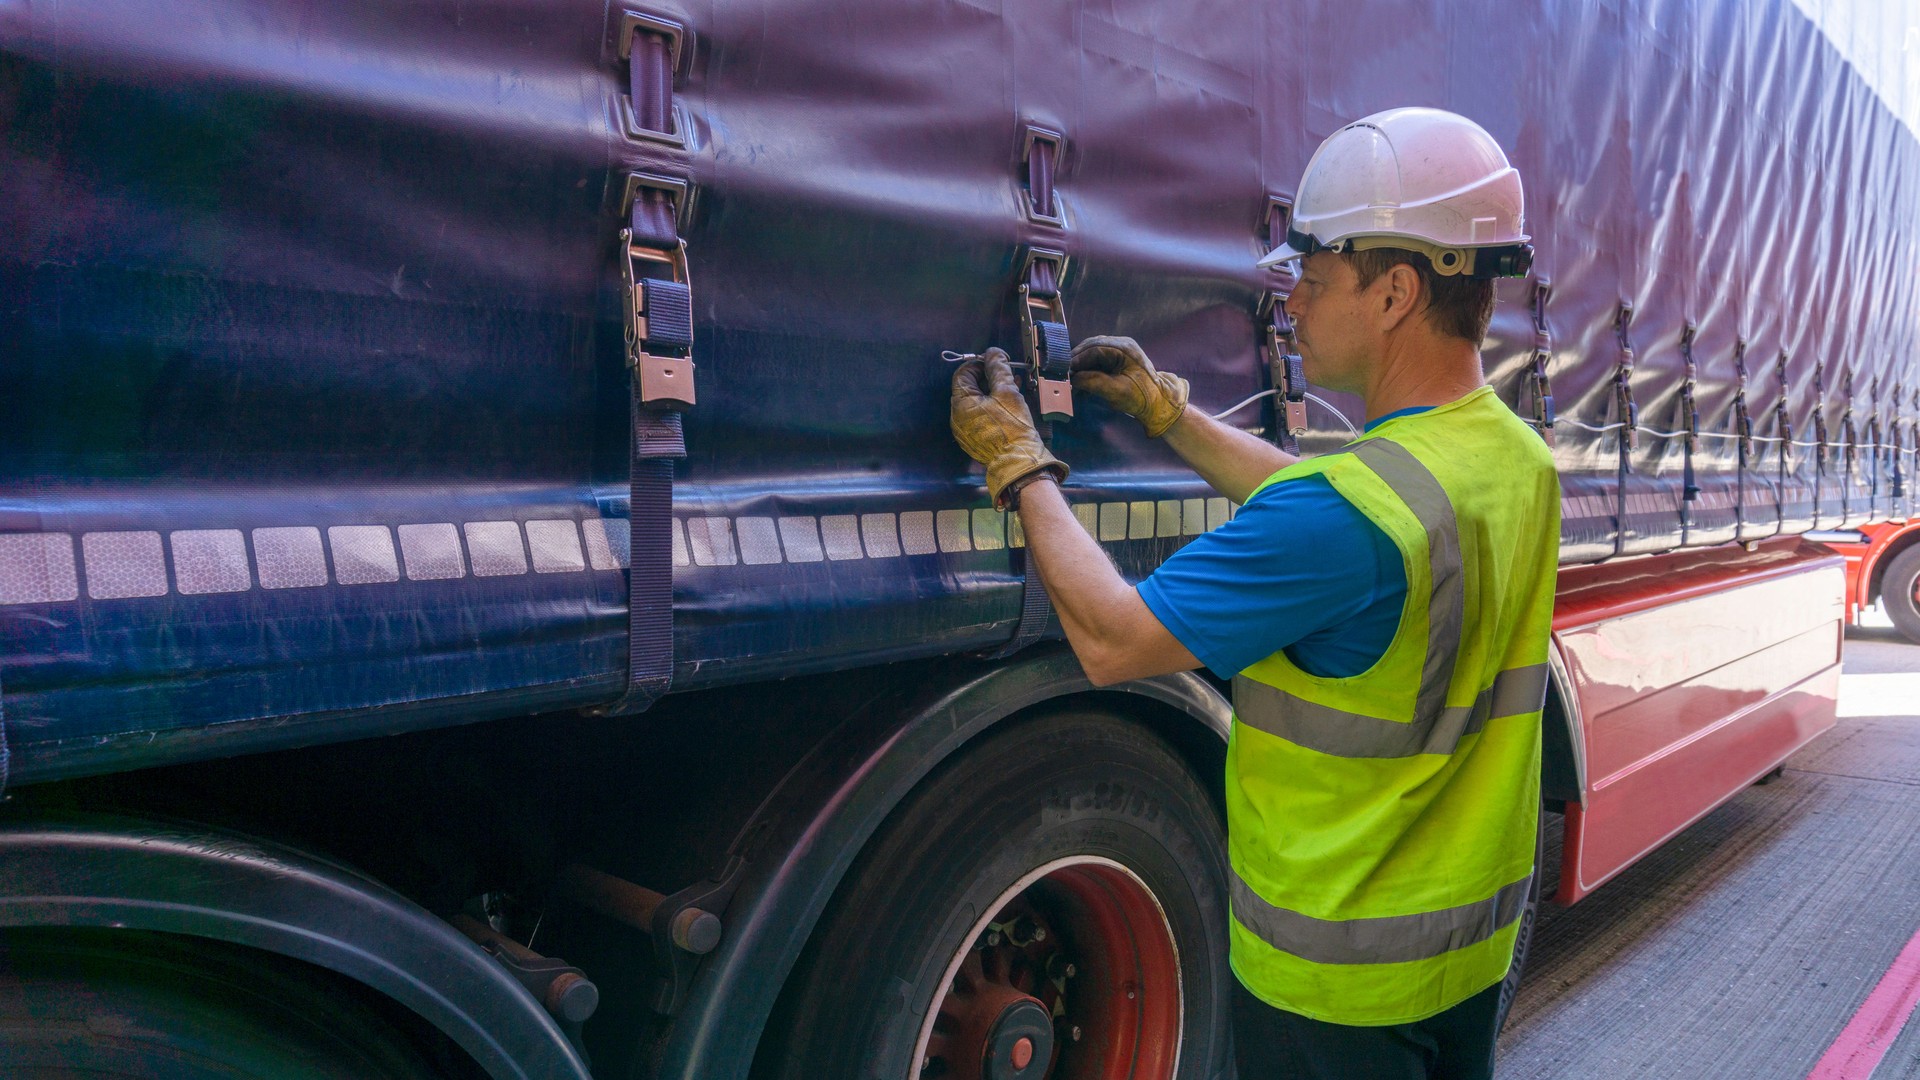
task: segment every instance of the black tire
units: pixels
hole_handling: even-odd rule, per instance
[[[1920,587],[1920,542],[1903,549],[1888,565],[1881,582],[1880,600],[1891,621],[1903,636],[1916,643],[1920,643],[1920,603],[1915,596],[1916,587]]]
[[[8,1078],[47,1080],[54,1078],[286,1078],[290,1080],[376,1080],[477,1075],[469,1059],[449,1059],[437,1036],[399,1027],[366,1000],[366,991],[340,976],[283,958],[201,939],[134,931],[33,929],[0,934],[0,1053]]]
[[[1521,915],[1512,963],[1502,983],[1495,1031],[1504,1029],[1513,1003],[1525,976],[1525,967],[1537,924],[1537,918],[1543,891],[1543,880],[1545,875],[1546,840],[1548,811],[1543,806],[1538,815],[1535,866],[1525,907]]]
[[[1079,857],[1104,857],[1125,866],[1157,899],[1177,949],[1181,1014],[1177,1077],[1210,1080],[1226,1071],[1231,1055],[1224,828],[1215,805],[1170,746],[1138,724],[1096,713],[1063,713],[1017,721],[945,761],[888,819],[849,872],[785,988],[755,1063],[756,1080],[816,1080],[823,1077],[910,1080],[922,1071],[912,1062],[926,1012],[975,923],[989,915],[1004,892],[1038,868]],[[1069,1019],[1062,1016],[1056,1052],[1067,1063]]]

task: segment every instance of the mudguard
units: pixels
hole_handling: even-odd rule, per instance
[[[92,927],[151,930],[221,940],[299,959],[353,978],[410,1009],[452,1039],[496,1080],[587,1079],[588,1067],[544,1008],[498,963],[446,923],[368,878],[306,854],[230,833],[113,818],[47,817],[11,822],[0,834],[0,927]]]

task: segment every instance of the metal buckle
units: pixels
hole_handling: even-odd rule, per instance
[[[695,365],[690,358],[666,356],[642,352],[635,357],[635,370],[639,379],[642,403],[690,408],[697,404],[694,379]]]
[[[1072,383],[1068,380],[1056,380],[1044,378],[1036,378],[1036,387],[1040,416],[1043,420],[1064,422],[1073,420],[1074,410],[1072,395]]]
[[[1074,417],[1071,378],[1052,378],[1043,368],[1046,357],[1038,323],[1049,322],[1065,327],[1067,320],[1059,293],[1051,297],[1034,297],[1030,290],[1030,273],[1034,262],[1044,260],[1054,264],[1056,287],[1064,283],[1068,260],[1064,253],[1044,249],[1030,248],[1020,271],[1019,297],[1023,348],[1030,382],[1038,400],[1040,419],[1051,422],[1070,422]]]
[[[1275,415],[1281,434],[1292,440],[1291,447],[1279,438],[1274,441],[1290,452],[1297,447],[1298,439],[1308,431],[1304,370],[1298,355],[1291,321],[1284,310],[1285,296],[1277,292],[1264,292],[1256,310],[1256,317],[1262,327],[1272,387],[1278,392]]]
[[[696,402],[693,358],[650,353],[647,349],[648,319],[645,298],[646,282],[651,279],[640,275],[638,263],[651,263],[667,267],[670,281],[684,285],[689,284],[684,241],[670,252],[634,245],[632,229],[626,228],[620,234],[624,255],[621,261],[626,299],[626,327],[627,363],[639,380],[641,403],[690,409]]]

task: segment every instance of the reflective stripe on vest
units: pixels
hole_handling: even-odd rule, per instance
[[[1428,613],[1428,642],[1416,704],[1416,717],[1437,718],[1446,706],[1447,691],[1452,680],[1464,619],[1465,598],[1461,551],[1453,506],[1439,482],[1407,449],[1391,441],[1370,440],[1355,444],[1346,450],[1362,460],[1408,506],[1427,534],[1431,572],[1431,597]]]
[[[1488,939],[1519,917],[1530,891],[1531,875],[1503,887],[1490,898],[1452,908],[1397,916],[1335,920],[1321,919],[1269,904],[1236,874],[1230,882],[1233,915],[1249,930],[1272,947],[1313,962],[1327,964],[1371,964],[1426,960]]]
[[[1431,714],[1424,712],[1411,723],[1380,718],[1320,705],[1251,679],[1237,676],[1233,683],[1233,701],[1240,723],[1328,755],[1357,758],[1388,758],[1427,754],[1451,754],[1462,737],[1480,731],[1488,720],[1531,713],[1543,709],[1549,678],[1549,666],[1541,664],[1499,672],[1491,686],[1480,693],[1472,706],[1447,707]]]

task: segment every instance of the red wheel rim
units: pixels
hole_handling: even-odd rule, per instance
[[[1163,908],[1142,879],[1120,863],[1100,856],[1075,856],[1052,861],[1027,873],[1000,895],[957,945],[926,1012],[908,1077],[922,1080],[1171,1080],[1179,1057],[1183,1004],[1177,946]]]

